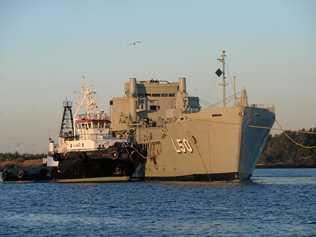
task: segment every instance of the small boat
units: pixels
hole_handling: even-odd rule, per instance
[[[9,181],[39,181],[48,180],[52,179],[52,169],[48,167],[42,166],[23,166],[19,164],[10,164],[3,168],[2,172],[0,172],[0,182]]]

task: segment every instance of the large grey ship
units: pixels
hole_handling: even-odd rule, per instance
[[[117,136],[123,137],[143,148],[142,154],[146,153],[146,158],[134,173],[134,177],[143,177],[150,180],[216,180],[249,179],[253,173],[257,162],[266,144],[270,130],[275,120],[274,106],[249,105],[246,90],[242,89],[232,106],[226,103],[225,50],[219,59],[223,67],[216,72],[223,78],[223,105],[205,108],[201,108],[198,97],[188,95],[186,85],[186,78],[181,78],[176,82],[151,80],[147,81],[138,81],[132,77],[125,85],[125,96],[112,98],[110,102],[111,108],[111,132]]]
[[[58,178],[81,178],[107,176],[127,176],[131,179],[160,180],[204,180],[209,181],[218,180],[249,179],[264,148],[275,119],[274,106],[249,105],[246,89],[241,90],[240,94],[235,93],[233,103],[227,103],[226,96],[225,51],[218,60],[223,66],[215,72],[222,79],[223,93],[223,105],[201,108],[198,97],[188,95],[186,84],[186,78],[181,78],[176,82],[155,80],[139,81],[135,78],[130,78],[125,85],[125,96],[112,98],[110,102],[110,116],[98,111],[92,92],[89,88],[83,88],[83,97],[79,105],[86,105],[86,112],[80,115],[77,108],[73,120],[70,106],[66,103],[58,145],[54,148],[52,143],[49,154],[60,163],[54,163],[58,170]],[[69,111],[68,120],[64,114]],[[64,126],[68,122],[69,127]]]

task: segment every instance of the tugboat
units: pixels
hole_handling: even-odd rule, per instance
[[[72,102],[68,100],[64,101],[63,105],[64,109],[60,131],[57,146],[50,140],[50,149],[48,153],[57,163],[46,164],[49,166],[57,166],[56,179],[83,179],[101,177],[116,177],[118,176],[131,177],[135,171],[137,167],[143,160],[137,145],[132,142],[128,141],[128,136],[125,138],[113,136],[110,126],[111,124],[109,117],[104,111],[99,110],[95,96],[96,93],[89,87],[84,85],[81,89],[81,93],[75,109],[74,117],[72,111]]]

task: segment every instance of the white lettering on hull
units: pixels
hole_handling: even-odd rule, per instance
[[[177,138],[175,139],[176,143],[174,141],[170,136],[170,139],[176,152],[179,153],[184,153],[188,152],[191,153],[193,152],[192,145],[191,147],[190,143],[187,138],[181,138],[183,139]]]

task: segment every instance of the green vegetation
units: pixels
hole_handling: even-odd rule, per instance
[[[25,153],[21,154],[17,152],[13,153],[0,153],[0,161],[7,161],[20,159],[25,160],[32,160],[41,159],[46,156],[44,153],[40,154],[33,154]]]
[[[281,134],[270,136],[268,143],[258,163],[258,167],[262,166],[263,167],[316,167],[316,149],[306,149],[295,144],[287,137],[283,131]],[[305,146],[316,146],[316,128],[309,129],[302,129],[298,131],[286,131],[286,134],[292,138],[296,142]]]

